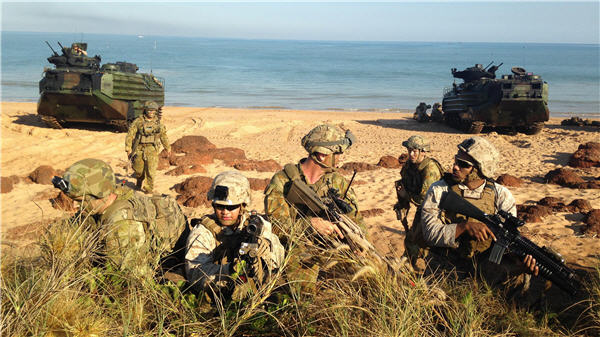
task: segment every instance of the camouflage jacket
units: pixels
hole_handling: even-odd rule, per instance
[[[121,269],[129,269],[139,273],[147,272],[149,267],[157,267],[160,258],[171,252],[179,236],[187,228],[187,220],[174,199],[168,196],[155,195],[151,197],[134,193],[130,188],[119,188],[117,192],[118,198],[103,212],[94,216],[97,224],[101,230],[104,238],[106,257],[113,263]]]
[[[237,262],[238,253],[243,237],[243,231],[248,222],[248,213],[243,214],[239,226],[220,226],[215,214],[207,215],[199,219],[200,223],[192,229],[187,240],[185,259],[186,278],[190,283],[199,288],[204,288],[212,284],[222,287],[226,285],[232,272],[233,265]],[[271,271],[277,269],[284,263],[284,249],[277,236],[272,233],[271,224],[260,216],[263,225],[263,232],[261,237],[269,242],[270,249],[261,257]]]
[[[275,234],[282,235],[289,232],[290,226],[298,220],[298,215],[308,218],[305,214],[299,214],[298,207],[288,203],[285,197],[291,187],[293,178],[288,175],[285,169],[276,173],[272,178],[265,190],[265,211],[271,220],[282,228],[275,228]],[[337,189],[342,196],[349,187],[349,182],[339,173],[334,170],[326,173],[317,181],[313,184],[308,183],[301,169],[301,165],[305,159],[295,165],[300,179],[319,195],[322,199],[331,187]],[[349,189],[344,200],[349,203],[352,208],[350,212],[346,214],[352,220],[361,227],[364,233],[367,233],[365,224],[359,210],[356,196],[352,188]]]
[[[430,185],[442,178],[443,170],[439,162],[432,158],[426,157],[421,163],[417,164],[407,161],[405,165],[401,168],[402,185],[406,191],[410,198],[410,201],[417,206],[420,206],[424,199]]]
[[[452,219],[457,217],[451,216],[438,207],[443,193],[451,189],[458,191],[460,193],[472,203],[481,208],[480,204],[491,204],[490,209],[483,211],[492,212],[496,212],[499,210],[504,210],[516,216],[516,202],[511,192],[505,187],[494,182],[487,182],[472,191],[466,186],[460,183],[452,186],[445,180],[439,180],[433,184],[427,193],[424,201],[422,205],[422,213],[421,215],[423,235],[424,238],[430,246],[443,247],[458,248],[460,241],[456,237],[456,230],[457,222]],[[490,201],[481,200],[487,196],[493,200]],[[485,193],[487,188],[493,190],[491,193]]]
[[[160,142],[167,151],[170,151],[170,145],[167,136],[165,127],[156,116],[148,121],[144,116],[140,116],[132,122],[127,133],[125,145],[127,152],[131,152],[134,141],[139,144],[153,144],[158,149]]]

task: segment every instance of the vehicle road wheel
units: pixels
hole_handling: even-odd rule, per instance
[[[41,120],[49,127],[55,129],[62,129],[63,127],[63,125],[53,116],[44,115],[40,115]]]
[[[542,122],[536,122],[538,123],[534,123],[526,128],[524,131],[525,134],[530,135],[534,135],[540,133],[544,127],[544,123]]]
[[[129,127],[129,124],[127,120],[112,120],[111,119],[110,124],[112,124],[118,132],[127,132]]]
[[[470,134],[479,134],[483,129],[485,124],[482,122],[466,122],[465,126],[465,131]]]

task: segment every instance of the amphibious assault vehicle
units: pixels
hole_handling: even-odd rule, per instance
[[[542,80],[541,76],[531,73],[520,67],[511,68],[512,75],[503,75],[497,80],[495,73],[502,64],[496,65],[491,64],[484,68],[481,63],[458,72],[455,67],[451,70],[453,77],[463,79],[463,83],[459,84],[453,83],[452,87],[445,89],[442,103],[445,123],[461,130],[474,134],[481,132],[484,127],[494,127],[513,133],[518,131],[528,134],[535,134],[540,132],[549,118],[548,99],[548,84]]]
[[[126,131],[130,122],[143,113],[143,109],[145,101],[154,100],[161,108],[164,104],[164,80],[147,73],[137,73],[138,68],[136,64],[124,62],[108,63],[100,65],[101,57],[97,55],[93,57],[87,57],[87,43],[73,43],[69,49],[58,43],[62,51],[61,56],[46,42],[54,54],[47,59],[55,68],[44,68],[44,76],[39,83],[40,96],[37,111],[44,123],[53,128],[61,128],[68,122],[76,122],[99,123],[113,126],[119,131]]]

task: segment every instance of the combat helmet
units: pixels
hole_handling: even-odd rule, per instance
[[[342,153],[357,141],[355,137],[350,130],[343,131],[339,126],[329,124],[323,124],[314,128],[307,134],[303,137],[301,143],[308,153],[312,154],[316,152],[324,154]]]
[[[61,182],[55,183],[58,177],[53,178],[53,183],[71,198],[87,196],[92,196],[96,198],[103,198],[111,194],[115,189],[115,176],[111,167],[103,161],[96,159],[88,158],[77,162],[71,165],[65,172]]]
[[[219,174],[215,177],[209,190],[207,193],[207,199],[211,201],[213,204],[228,205],[250,204],[250,185],[248,179],[240,173],[236,171],[227,171]]]
[[[145,112],[150,111],[158,111],[159,108],[158,104],[154,101],[146,101],[144,105],[144,110]]]
[[[458,149],[471,157],[475,161],[475,165],[480,171],[483,176],[487,178],[491,178],[494,176],[499,158],[499,153],[493,145],[486,139],[478,136],[474,136],[465,140],[458,145]]]
[[[425,138],[421,136],[417,135],[413,136],[412,136],[407,140],[402,142],[402,145],[408,149],[416,149],[421,151],[428,152],[430,151],[430,145],[429,141]]]

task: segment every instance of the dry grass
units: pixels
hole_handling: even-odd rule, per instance
[[[597,334],[600,323],[600,271],[596,271],[588,285],[590,298],[580,305],[585,309],[576,320],[568,321],[552,311],[528,311],[503,300],[495,291],[478,282],[456,282],[444,277],[426,278],[404,271],[394,274],[364,258],[356,258],[349,250],[323,248],[298,235],[291,246],[303,247],[328,258],[321,273],[327,276],[318,279],[313,295],[291,291],[295,284],[285,278],[285,273],[290,256],[286,257],[286,267],[243,302],[228,302],[219,298],[209,304],[206,294],[193,292],[182,282],[176,284],[154,277],[140,277],[125,271],[114,270],[110,266],[98,267],[96,253],[101,243],[99,232],[82,219],[54,223],[39,241],[41,256],[31,259],[3,255],[1,269],[2,317],[1,322],[2,336],[225,336],[417,336],[564,336]]]

